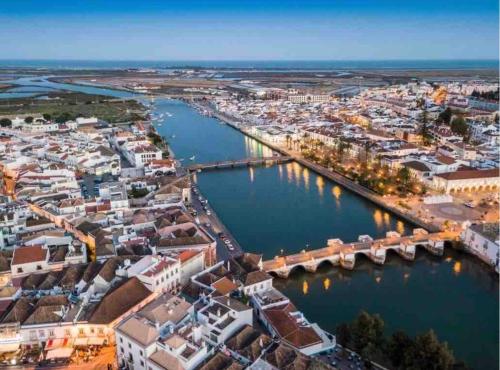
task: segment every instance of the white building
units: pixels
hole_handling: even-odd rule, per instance
[[[499,237],[499,227],[498,223],[489,223],[487,224],[474,224],[465,229],[461,236],[462,239],[469,251],[476,255],[488,264],[494,267],[497,272],[499,271],[500,246]]]

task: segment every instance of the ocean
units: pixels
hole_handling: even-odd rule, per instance
[[[140,68],[168,69],[183,68],[223,69],[230,70],[300,70],[323,71],[343,70],[382,69],[446,70],[471,69],[499,69],[499,60],[351,60],[315,60],[307,61],[303,60],[297,61],[288,60],[276,61],[267,61],[263,60],[257,61],[198,61],[194,60],[148,61],[120,60],[17,60],[2,59],[0,63],[0,68],[28,68],[51,69],[117,69]]]

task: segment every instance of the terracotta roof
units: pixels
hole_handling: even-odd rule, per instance
[[[185,250],[179,254],[179,259],[181,263],[183,263],[202,253],[202,251],[192,250]]]
[[[41,261],[46,261],[49,251],[41,246],[36,245],[34,246],[21,247],[14,250],[14,255],[12,261],[12,265],[16,265],[36,262]]]
[[[286,306],[281,306],[274,308],[264,310],[264,314],[269,322],[275,329],[281,338],[296,348],[301,348],[310,346],[321,342],[321,339],[315,331],[311,327],[300,325],[294,317],[289,313],[296,311],[295,307],[291,304],[287,304]]]
[[[453,172],[444,173],[438,174],[435,176],[443,178],[447,180],[477,179],[484,178],[491,178],[500,177],[500,169],[496,168],[495,169],[481,170],[464,170]]]
[[[133,277],[125,282],[125,283],[108,292],[99,303],[89,319],[89,322],[95,324],[106,324],[110,323],[142,301],[149,297],[153,293],[148,289],[135,277]]]
[[[238,289],[238,286],[226,277],[224,277],[212,284],[213,288],[223,295],[226,295],[235,290]]]

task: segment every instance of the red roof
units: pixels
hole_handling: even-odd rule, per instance
[[[192,250],[185,250],[179,254],[179,259],[181,263],[183,263],[198,255],[198,254],[202,253],[202,251]]]
[[[443,173],[435,176],[443,178],[449,180],[475,179],[486,178],[491,178],[500,177],[500,169],[496,168],[495,169],[481,170],[465,170],[453,172]]]
[[[48,253],[48,249],[46,249],[39,245],[34,245],[36,246],[31,246],[21,247],[14,250],[14,254],[11,265],[16,265],[36,262],[41,261],[45,261]]]

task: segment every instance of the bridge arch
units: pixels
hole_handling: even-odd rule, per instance
[[[295,274],[301,273],[305,273],[307,272],[306,267],[300,264],[292,267],[289,271],[289,276]]]

